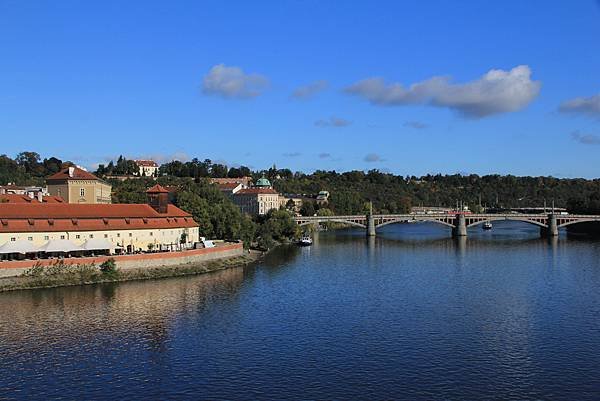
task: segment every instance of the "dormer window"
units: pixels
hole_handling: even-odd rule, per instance
[[[28,219],[28,224],[32,226],[34,225],[34,219]]]
[[[78,225],[78,219],[74,219],[76,218],[72,219],[71,220],[73,225]]]
[[[55,225],[54,224],[54,219],[48,219],[48,224],[51,226]]]

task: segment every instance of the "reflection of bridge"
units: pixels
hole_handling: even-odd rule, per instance
[[[574,215],[552,214],[527,214],[509,213],[507,214],[408,214],[364,215],[324,216],[296,217],[296,222],[300,225],[316,224],[331,222],[346,224],[366,228],[368,236],[374,236],[377,228],[390,224],[412,222],[431,222],[441,224],[452,228],[453,236],[467,236],[467,227],[472,227],[487,222],[504,220],[513,221],[519,221],[539,226],[541,234],[545,236],[557,236],[559,228],[578,223],[589,222],[600,222],[600,215]]]

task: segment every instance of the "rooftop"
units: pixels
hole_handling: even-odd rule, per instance
[[[99,178],[92,174],[78,167],[68,167],[52,175],[47,178],[48,181],[71,180],[99,180]]]

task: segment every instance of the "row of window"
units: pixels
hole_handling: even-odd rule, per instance
[[[76,239],[81,239],[81,235],[76,233],[75,238]],[[16,237],[12,237],[11,236],[10,241],[14,242],[16,241]],[[119,238],[121,237],[121,233],[116,233],[116,237]],[[89,238],[92,239],[94,238],[94,234],[89,234]],[[49,240],[49,236],[45,235],[47,236],[44,236],[44,240]],[[33,236],[32,238],[31,236],[27,238],[29,241],[33,241]],[[154,232],[149,232],[149,236],[154,236]],[[104,238],[109,238],[109,234],[104,234]],[[65,235],[61,235],[59,239],[65,239]],[[129,232],[127,236],[132,237],[133,233]],[[163,236],[167,234],[164,231],[162,232]],[[173,230],[171,230],[170,234],[173,234]]]

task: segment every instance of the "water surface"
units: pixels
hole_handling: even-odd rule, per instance
[[[452,240],[444,227],[425,224],[392,225],[381,229],[378,238],[367,240],[360,229],[320,233],[311,248],[282,247],[256,266],[184,278],[18,292],[0,294],[0,398],[15,399],[311,399],[459,399],[549,399],[580,400],[600,398],[600,242],[562,237],[552,241],[539,239],[538,228],[524,224],[498,222],[492,231],[472,230],[467,240]]]

